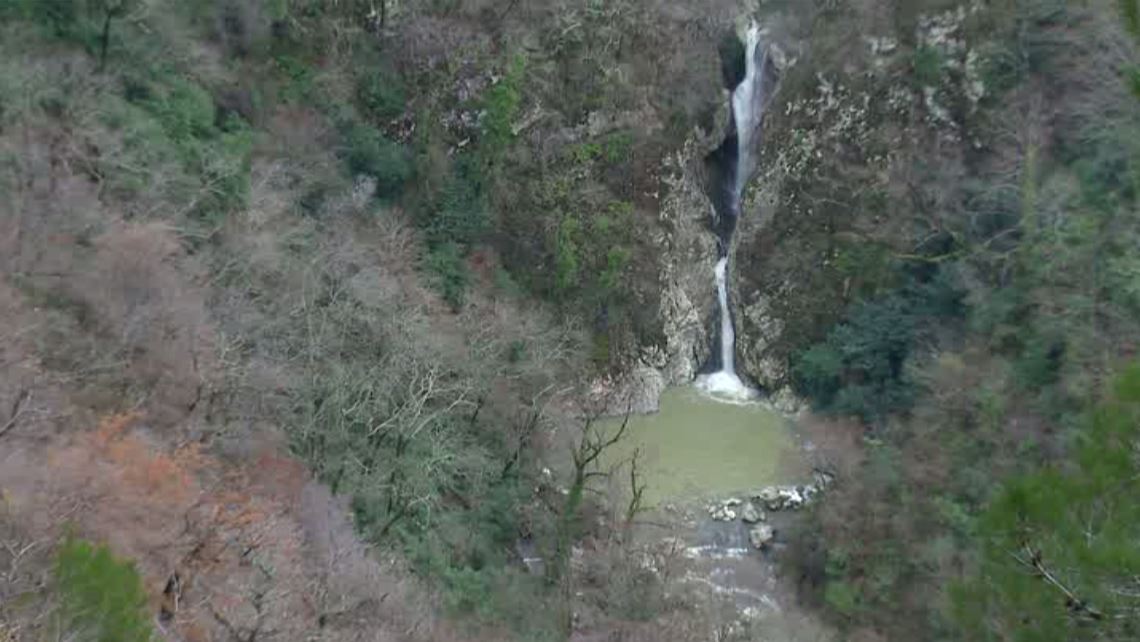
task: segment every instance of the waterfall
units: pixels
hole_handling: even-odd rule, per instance
[[[721,355],[722,371],[734,375],[734,330],[731,315],[727,313],[728,309],[727,296],[727,265],[728,259],[726,255],[718,261],[715,268],[715,273],[721,321]]]
[[[754,168],[753,150],[763,113],[765,86],[765,69],[767,62],[767,49],[761,46],[761,29],[754,21],[749,27],[745,39],[745,76],[733,90],[732,105],[734,132],[719,153],[719,157],[734,166],[734,170],[725,177],[726,200],[720,209],[722,235],[718,260],[714,270],[720,318],[720,370],[698,377],[698,386],[716,396],[733,400],[745,400],[753,398],[756,394],[736,375],[734,354],[735,334],[728,298],[728,251],[731,232],[740,213],[743,192]]]
[[[735,175],[733,179],[734,193],[734,202],[733,215],[739,214],[739,208],[744,189],[754,167],[752,152],[755,146],[754,135],[758,129],[763,112],[763,74],[767,56],[766,47],[761,53],[761,58],[757,60],[757,51],[760,44],[761,34],[759,25],[754,22],[749,27],[746,38],[746,73],[744,79],[734,90],[732,98],[732,106],[737,138],[737,159]]]

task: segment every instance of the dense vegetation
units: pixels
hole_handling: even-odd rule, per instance
[[[814,261],[809,298],[790,301],[810,322],[789,331],[792,383],[821,414],[858,418],[863,446],[834,459],[851,477],[802,530],[795,566],[805,579],[804,588],[852,634],[891,639],[1051,640],[1132,639],[1138,622],[1128,574],[1137,550],[1122,532],[1137,528],[1125,496],[1134,481],[1136,437],[1130,430],[1132,372],[1114,395],[1113,378],[1133,356],[1140,329],[1136,316],[1137,168],[1140,112],[1126,80],[1136,52],[1127,30],[1132,3],[1067,3],[1042,1],[1000,3],[962,13],[947,3],[928,3],[911,15],[893,13],[894,23],[848,6],[817,12],[809,38],[817,47],[789,83],[809,82],[807,103],[815,91],[855,106],[841,126],[822,108],[812,116],[794,106],[772,120],[779,145],[789,145],[786,126],[836,132],[835,152],[784,183],[790,214],[770,232],[791,239],[794,262]],[[861,79],[843,76],[838,61],[855,59],[836,35],[852,28],[895,38],[897,48],[879,55],[880,72]],[[840,82],[812,89],[807,74],[817,70]],[[878,156],[901,130],[916,141]],[[908,82],[926,101],[907,107]],[[883,102],[858,112],[861,93]],[[985,94],[971,96],[973,77],[984,83]]]
[[[559,454],[576,422],[559,417],[585,377],[619,364],[639,343],[635,322],[625,277],[639,252],[653,251],[632,229],[655,215],[642,193],[655,184],[649,169],[665,152],[665,132],[623,121],[576,131],[591,110],[616,108],[633,88],[610,73],[616,64],[657,64],[656,57],[624,42],[647,15],[637,4],[503,3],[502,12],[445,3],[384,2],[381,16],[370,2],[13,0],[0,3],[0,170],[4,287],[12,289],[12,313],[37,315],[19,334],[1,336],[5,349],[28,349],[71,405],[60,423],[28,436],[18,413],[28,390],[16,390],[7,442],[68,451],[67,440],[85,444],[118,489],[83,526],[106,539],[102,514],[122,499],[160,523],[115,535],[115,545],[145,556],[148,583],[201,596],[165,613],[163,623],[191,636],[309,635],[293,623],[310,617],[313,628],[347,619],[354,598],[372,617],[354,626],[417,630],[371,605],[385,591],[356,588],[336,599],[336,576],[292,577],[292,535],[275,533],[284,556],[276,567],[258,548],[273,538],[250,534],[239,554],[244,583],[195,585],[178,574],[204,573],[200,558],[239,544],[243,530],[277,509],[247,506],[252,457],[280,432],[289,451],[348,505],[359,538],[404,561],[446,615],[466,618],[472,636],[562,639],[576,616],[644,622],[679,605],[665,601],[658,578],[641,568],[616,529],[600,526],[597,500],[580,487],[572,505],[558,495]],[[149,636],[148,620],[136,620],[140,579],[104,547],[68,540],[59,567],[75,590],[63,596],[78,635],[129,641]],[[26,640],[45,632],[42,618],[0,604],[0,630]],[[5,544],[60,535],[32,521],[17,525]],[[685,128],[705,105],[669,99],[675,127]],[[552,561],[544,575],[520,564],[519,541]],[[589,539],[598,559],[587,569],[568,558],[580,540]],[[517,46],[519,28],[551,48],[550,57]],[[91,586],[112,581],[125,586],[97,603]],[[81,620],[101,608],[107,620],[89,631]],[[25,600],[38,593],[21,583],[2,586]],[[183,520],[162,546],[148,542]],[[210,490],[233,482],[237,494]],[[308,531],[335,530],[319,520]],[[652,263],[642,271],[655,286]]]
[[[139,556],[139,568],[99,545],[8,514],[8,491],[0,492],[0,637],[144,641],[152,635],[144,579],[173,601],[191,568],[226,548],[197,531],[220,532],[251,579],[200,614],[161,610],[163,625],[251,640],[303,610],[314,620],[279,636],[386,626],[380,603],[333,598],[332,580],[288,577],[295,533],[233,535],[282,509],[226,491],[191,498],[184,488],[286,487],[302,473],[238,484],[275,438],[344,503],[369,555],[401,560],[445,611],[491,639],[565,639],[580,618],[642,624],[650,639],[707,639],[706,613],[669,590],[594,495],[591,453],[608,439],[575,421],[572,395],[583,381],[630,367],[645,347],[660,347],[662,204],[664,158],[716,122],[722,76],[733,77],[740,44],[723,33],[730,18],[667,18],[676,9],[657,2],[459,2],[288,0],[0,0],[0,302],[18,330],[0,329],[0,364],[34,364],[36,381],[53,382],[34,413],[21,387],[0,430],[15,453],[58,447],[44,466],[71,474],[88,451],[102,458],[70,483],[115,491],[40,512],[110,536],[85,507],[133,501],[175,532],[161,544],[114,539]],[[764,159],[776,211],[765,225],[743,220],[734,296],[764,293],[785,328],[773,350],[790,383],[833,432],[854,433],[858,446],[832,454],[841,481],[794,535],[787,560],[804,598],[853,640],[1125,640],[1140,637],[1136,489],[1140,373],[1127,366],[1140,342],[1140,124],[1136,2],[1012,0],[971,5],[929,1],[768,3],[764,9],[796,57],[774,101]],[[256,547],[274,536],[289,545],[275,566]],[[41,432],[22,434],[26,413],[43,420]],[[536,571],[521,562],[532,554],[548,562]],[[723,2],[688,10],[718,16]],[[867,49],[868,34],[893,40]]]
[[[56,567],[56,581],[60,604],[59,616],[62,629],[69,632],[69,637],[96,642],[145,642],[152,639],[153,633],[146,610],[147,599],[138,573],[129,562],[116,559],[107,547],[72,538],[63,542],[57,554]]]

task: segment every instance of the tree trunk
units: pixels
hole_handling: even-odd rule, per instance
[[[113,12],[108,11],[105,15],[101,36],[100,47],[100,54],[99,71],[103,71],[105,67],[109,45],[110,33],[111,25],[113,17]]]

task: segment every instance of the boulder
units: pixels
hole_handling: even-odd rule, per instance
[[[735,520],[737,517],[737,512],[725,504],[715,504],[708,507],[708,511],[711,518],[716,521],[722,521],[726,522]]]
[[[757,492],[757,493],[753,498],[754,501],[758,501],[765,504],[775,501],[779,498],[779,490],[775,487],[766,487]]]
[[[807,503],[806,491],[805,487],[787,487],[776,486],[763,488],[751,499],[762,504],[770,511],[795,510],[800,508]]]
[[[766,516],[764,512],[756,507],[751,501],[745,504],[741,510],[741,519],[746,523],[752,524],[766,520]]]
[[[753,547],[760,550],[766,549],[774,539],[775,535],[774,529],[769,524],[760,524],[749,530],[749,540]]]

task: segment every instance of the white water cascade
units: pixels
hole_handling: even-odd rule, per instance
[[[735,170],[729,192],[728,212],[721,215],[739,216],[745,186],[754,168],[752,153],[764,106],[764,71],[768,49],[761,47],[761,29],[754,21],[749,27],[745,39],[745,76],[732,93],[732,107],[737,139]],[[727,281],[728,257],[727,253],[728,239],[722,239],[724,255],[719,258],[714,270],[717,289],[720,318],[720,370],[697,378],[698,387],[718,398],[730,401],[746,401],[756,397],[756,391],[748,387],[736,374],[734,354],[735,333],[728,303]]]

